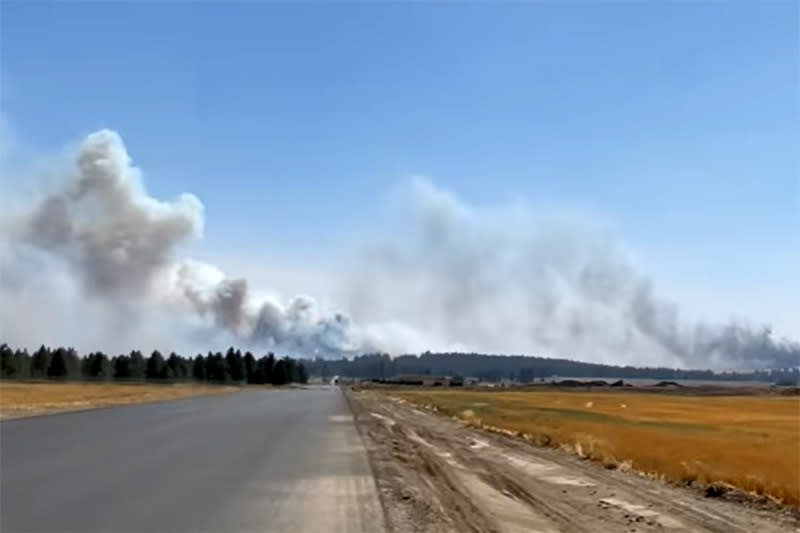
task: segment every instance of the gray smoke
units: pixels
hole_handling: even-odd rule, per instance
[[[118,135],[108,130],[92,134],[80,145],[65,178],[27,207],[0,222],[0,337],[16,344],[71,343],[90,349],[204,349],[233,341],[245,347],[283,351],[303,356],[337,356],[375,350],[397,352],[450,349],[559,356],[599,362],[725,368],[800,365],[800,345],[775,339],[769,329],[737,324],[722,325],[690,324],[682,320],[676,306],[657,296],[649,279],[639,272],[622,245],[610,234],[579,218],[541,214],[521,204],[476,209],[423,180],[415,180],[403,220],[407,225],[385,242],[379,242],[354,266],[355,284],[339,278],[340,298],[355,319],[308,296],[297,296],[286,301],[254,295],[246,280],[228,277],[211,264],[178,258],[184,245],[203,234],[203,207],[198,199],[187,193],[172,202],[161,202],[149,196]]]
[[[189,238],[199,235],[202,231],[203,209],[198,199],[190,194],[181,195],[174,203],[162,203],[148,196],[144,190],[137,169],[132,166],[122,141],[115,132],[101,131],[88,136],[79,150],[73,175],[63,186],[45,197],[20,229],[19,239],[32,246],[57,254],[67,261],[88,291],[100,293],[128,293],[146,289],[157,270],[167,265],[176,247]]]
[[[478,209],[420,179],[413,183],[411,205],[415,207],[413,238],[403,242],[394,239],[373,250],[365,271],[360,273],[351,304],[355,317],[400,319],[406,324],[436,332],[439,337],[473,350],[494,353],[532,353],[611,363],[648,364],[689,367],[735,368],[800,366],[800,344],[775,339],[768,328],[753,328],[744,324],[711,325],[682,322],[677,306],[655,294],[650,279],[638,272],[624,247],[610,233],[579,217],[540,213],[521,203]]]
[[[372,343],[360,338],[360,333],[347,316],[337,312],[324,314],[316,300],[308,296],[300,295],[294,297],[285,305],[272,301],[255,299],[249,293],[247,280],[241,279],[226,279],[211,266],[192,261],[185,261],[177,268],[177,285],[191,302],[195,310],[202,315],[211,317],[216,326],[261,346],[275,347],[295,353],[324,356],[344,355],[377,348]]]
[[[43,291],[30,278],[61,278],[51,295],[53,301],[62,293],[70,293],[76,311],[83,313],[94,304],[98,314],[115,313],[118,328],[153,323],[156,316],[193,310],[210,323],[177,320],[189,338],[214,339],[213,333],[203,333],[203,327],[222,331],[224,339],[269,348],[321,355],[348,353],[370,346],[356,339],[357,333],[347,318],[337,313],[325,314],[313,299],[299,295],[285,305],[272,301],[257,301],[249,295],[246,280],[228,279],[213,266],[190,260],[177,262],[175,257],[181,246],[202,234],[203,206],[195,196],[185,193],[173,202],[160,202],[148,195],[119,135],[106,130],[89,135],[80,146],[67,178],[37,202],[33,209],[2,225],[3,260],[0,269],[3,292],[2,336],[16,337],[20,344],[35,344],[50,336],[40,333],[53,325],[34,320],[23,326],[16,321],[11,310],[22,296]],[[99,328],[98,322],[85,323],[86,328]],[[47,297],[35,307],[47,307]],[[100,320],[104,328],[110,321]]]

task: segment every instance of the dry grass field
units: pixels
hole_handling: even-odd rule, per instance
[[[12,418],[64,411],[124,405],[138,403],[185,398],[190,396],[216,394],[238,391],[238,387],[214,385],[177,384],[171,385],[91,383],[48,383],[0,381],[0,419]]]
[[[726,483],[751,492],[770,496],[789,505],[800,506],[800,398],[783,396],[690,396],[667,394],[600,391],[529,391],[487,392],[468,390],[396,390],[386,391],[392,395],[483,427],[511,432],[538,444],[560,448],[587,458],[603,462],[609,467],[628,468],[674,482]]]

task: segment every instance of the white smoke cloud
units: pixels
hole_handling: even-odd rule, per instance
[[[173,203],[160,202],[148,196],[143,187],[138,170],[133,167],[120,137],[112,131],[100,131],[89,136],[79,148],[74,177],[44,199],[18,230],[17,240],[37,248],[54,252],[68,262],[87,290],[98,293],[140,291],[147,288],[157,270],[167,264],[174,249],[185,241],[202,233],[203,207],[197,198],[189,194],[182,195]]]
[[[184,244],[203,235],[203,205],[190,193],[166,203],[149,196],[117,133],[102,130],[85,138],[62,180],[25,208],[0,221],[0,339],[24,346],[68,343],[87,350],[171,349],[204,351],[233,343],[248,347],[281,351],[303,356],[336,356],[371,351],[473,350],[494,353],[531,353],[615,363],[726,367],[800,364],[800,346],[774,340],[768,330],[755,330],[739,325],[714,326],[683,323],[675,306],[656,296],[650,281],[638,272],[622,245],[612,235],[576,218],[539,214],[521,204],[478,209],[424,180],[415,180],[410,198],[411,239],[380,241],[356,267],[357,284],[341,279],[342,299],[356,320],[303,294],[284,301],[274,292],[254,292],[245,279],[230,278],[214,265],[179,257]]]
[[[656,295],[652,282],[637,270],[630,254],[611,232],[579,217],[539,213],[521,203],[478,209],[422,179],[413,182],[410,205],[414,207],[414,236],[404,243],[395,239],[374,250],[353,291],[354,317],[391,317],[413,327],[435,331],[441,339],[455,340],[473,350],[492,353],[533,353],[620,364],[658,364],[689,367],[740,368],[755,366],[795,366],[800,364],[800,344],[775,340],[768,328],[752,328],[744,324],[713,325],[683,322],[676,305]],[[375,299],[378,294],[398,297]]]
[[[359,340],[348,318],[337,313],[325,314],[313,298],[298,296],[284,304],[274,300],[258,301],[250,294],[246,280],[228,278],[215,266],[175,257],[186,242],[202,235],[204,207],[194,195],[184,194],[172,202],[161,202],[149,196],[118,134],[105,130],[89,135],[80,146],[66,178],[36,202],[34,207],[2,224],[3,259],[0,268],[3,301],[0,336],[16,344],[33,345],[42,342],[65,343],[77,336],[67,331],[64,339],[53,339],[52,331],[61,331],[61,324],[75,324],[68,314],[77,312],[85,316],[94,307],[99,315],[83,322],[83,328],[113,332],[116,339],[120,339],[120,329],[141,334],[142,329],[164,330],[185,338],[171,341],[169,346],[216,342],[235,342],[308,354],[324,355],[355,352],[368,345]],[[102,347],[102,334],[77,334],[80,346],[90,340]],[[142,336],[157,342],[167,336],[163,334]],[[22,306],[25,315],[16,315]]]

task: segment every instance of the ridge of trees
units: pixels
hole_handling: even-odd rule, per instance
[[[474,353],[437,353],[425,352],[419,355],[404,355],[392,357],[386,354],[366,354],[349,359],[327,360],[321,359],[303,360],[310,373],[325,378],[335,376],[385,379],[406,375],[456,376],[473,377],[487,381],[498,381],[506,379],[522,382],[528,382],[555,377],[632,379],[730,381],[756,381],[798,383],[800,371],[797,367],[746,372],[715,372],[711,370],[700,370],[652,367],[619,366],[543,357],[515,355],[490,355]]]
[[[229,348],[226,353],[209,351],[207,355],[199,354],[193,358],[181,356],[173,351],[166,357],[156,350],[146,357],[138,350],[110,357],[102,352],[93,352],[80,356],[75,349],[63,347],[51,348],[43,345],[31,354],[25,349],[13,349],[4,342],[0,346],[0,379],[88,379],[133,381],[142,380],[167,381],[187,381],[284,385],[292,382],[307,383],[309,375],[305,364],[291,357],[277,358],[272,352],[257,359],[250,351],[243,353],[238,349]]]
[[[42,346],[30,355],[26,349],[13,349],[4,343],[0,345],[0,379],[79,379],[187,381],[265,384],[306,383],[310,374],[327,378],[335,376],[385,379],[406,375],[457,376],[473,377],[487,381],[511,380],[525,382],[556,377],[676,380],[733,381],[754,381],[800,383],[800,367],[744,372],[720,372],[662,367],[619,366],[534,356],[508,355],[490,355],[474,353],[437,353],[427,352],[417,355],[402,355],[395,357],[378,353],[361,355],[350,359],[297,359],[289,357],[278,358],[272,353],[257,358],[250,352],[243,353],[232,347],[225,352],[210,352],[190,358],[171,353],[166,357],[156,350],[146,357],[138,350],[110,357],[101,352],[92,352],[81,356],[72,348]]]

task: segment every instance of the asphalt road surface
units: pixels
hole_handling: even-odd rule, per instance
[[[364,449],[343,396],[337,388],[320,388],[308,390],[260,391],[13,420],[0,423],[0,531],[123,532],[232,531],[263,532],[383,532],[383,517],[374,481]]]

